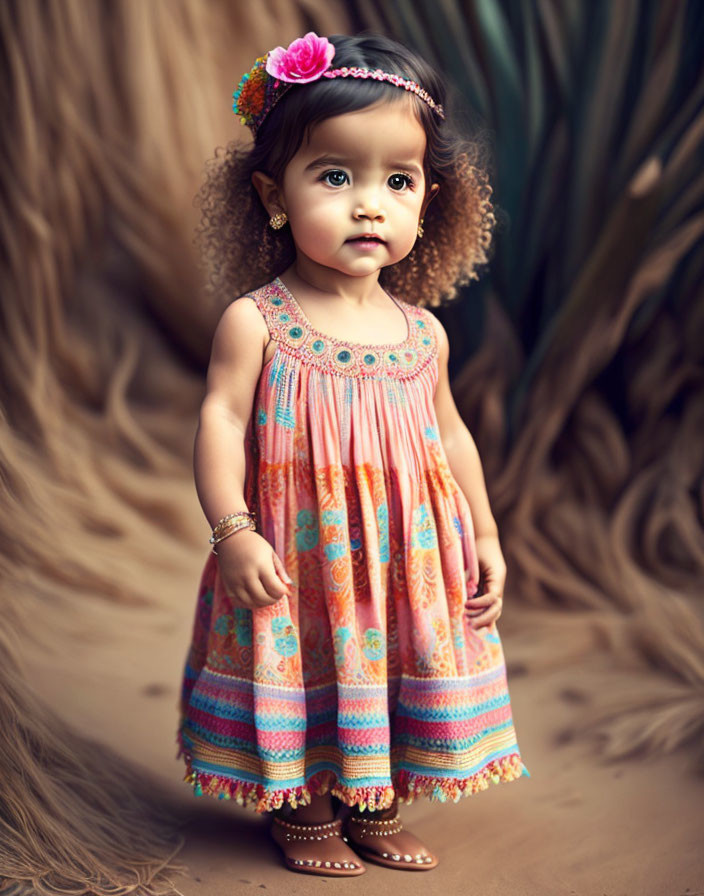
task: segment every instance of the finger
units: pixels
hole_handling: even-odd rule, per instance
[[[482,627],[485,625],[489,625],[500,616],[500,609],[493,609],[485,611],[478,615],[474,615],[468,612],[467,614],[470,618],[469,620],[471,625],[476,628]]]
[[[260,573],[258,583],[262,594],[277,601],[286,596],[291,596],[291,586],[281,580],[281,578],[274,572],[265,571]]]
[[[285,592],[282,591],[283,585],[279,581],[277,589],[270,591],[266,590],[259,577],[259,576],[246,584],[247,596],[252,606],[257,607],[270,606],[277,603],[283,597]]]
[[[484,606],[488,606],[495,602],[498,596],[493,592],[488,592],[471,598],[467,598],[465,602],[465,606],[479,607]]]
[[[272,558],[277,575],[285,582],[290,585],[293,585],[293,580],[285,569],[284,565],[276,551],[272,551]]]

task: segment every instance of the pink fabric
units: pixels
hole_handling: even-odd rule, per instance
[[[247,443],[246,502],[256,513],[260,532],[278,553],[293,581],[291,597],[255,611],[234,609],[222,585],[215,555],[208,556],[201,580],[193,640],[185,669],[180,744],[187,758],[189,781],[209,793],[233,795],[264,809],[329,789],[349,804],[389,805],[395,792],[406,801],[422,792],[443,799],[482,789],[489,780],[511,780],[528,772],[522,764],[513,727],[502,648],[496,624],[475,631],[464,616],[464,599],[475,593],[479,574],[470,508],[451,472],[438,433],[433,399],[438,377],[437,346],[429,311],[397,301],[407,320],[407,337],[400,345],[356,345],[333,339],[314,329],[280,280],[251,293],[278,347],[262,372],[255,397]]]

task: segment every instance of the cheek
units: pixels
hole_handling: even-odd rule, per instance
[[[419,219],[422,202],[420,201],[409,203],[405,203],[396,210],[396,228],[399,233],[415,235]]]
[[[292,222],[293,229],[297,232],[325,242],[342,229],[344,229],[346,217],[346,208],[343,201],[326,197],[324,201],[320,200],[316,201],[307,200],[295,203],[291,208],[289,216]]]

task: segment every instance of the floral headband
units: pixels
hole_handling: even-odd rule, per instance
[[[296,39],[285,49],[280,46],[257,59],[252,69],[243,76],[233,94],[233,111],[238,114],[242,123],[249,127],[255,136],[264,119],[279,100],[292,86],[316,81],[323,77],[328,78],[349,77],[385,81],[414,93],[442,118],[445,118],[443,107],[432,99],[428,93],[415,82],[378,69],[373,70],[355,67],[330,68],[336,47],[326,38],[309,31],[304,37]]]

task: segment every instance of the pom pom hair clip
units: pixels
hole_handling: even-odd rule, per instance
[[[304,37],[294,40],[287,48],[277,47],[263,56],[257,58],[251,70],[244,74],[233,94],[233,111],[239,116],[242,123],[250,128],[254,136],[271,109],[292,86],[310,83],[323,78],[352,78],[385,81],[415,94],[422,100],[441,118],[445,118],[443,108],[417,83],[395,74],[376,69],[366,69],[358,67],[330,68],[335,54],[335,46],[326,38],[309,31]]]

